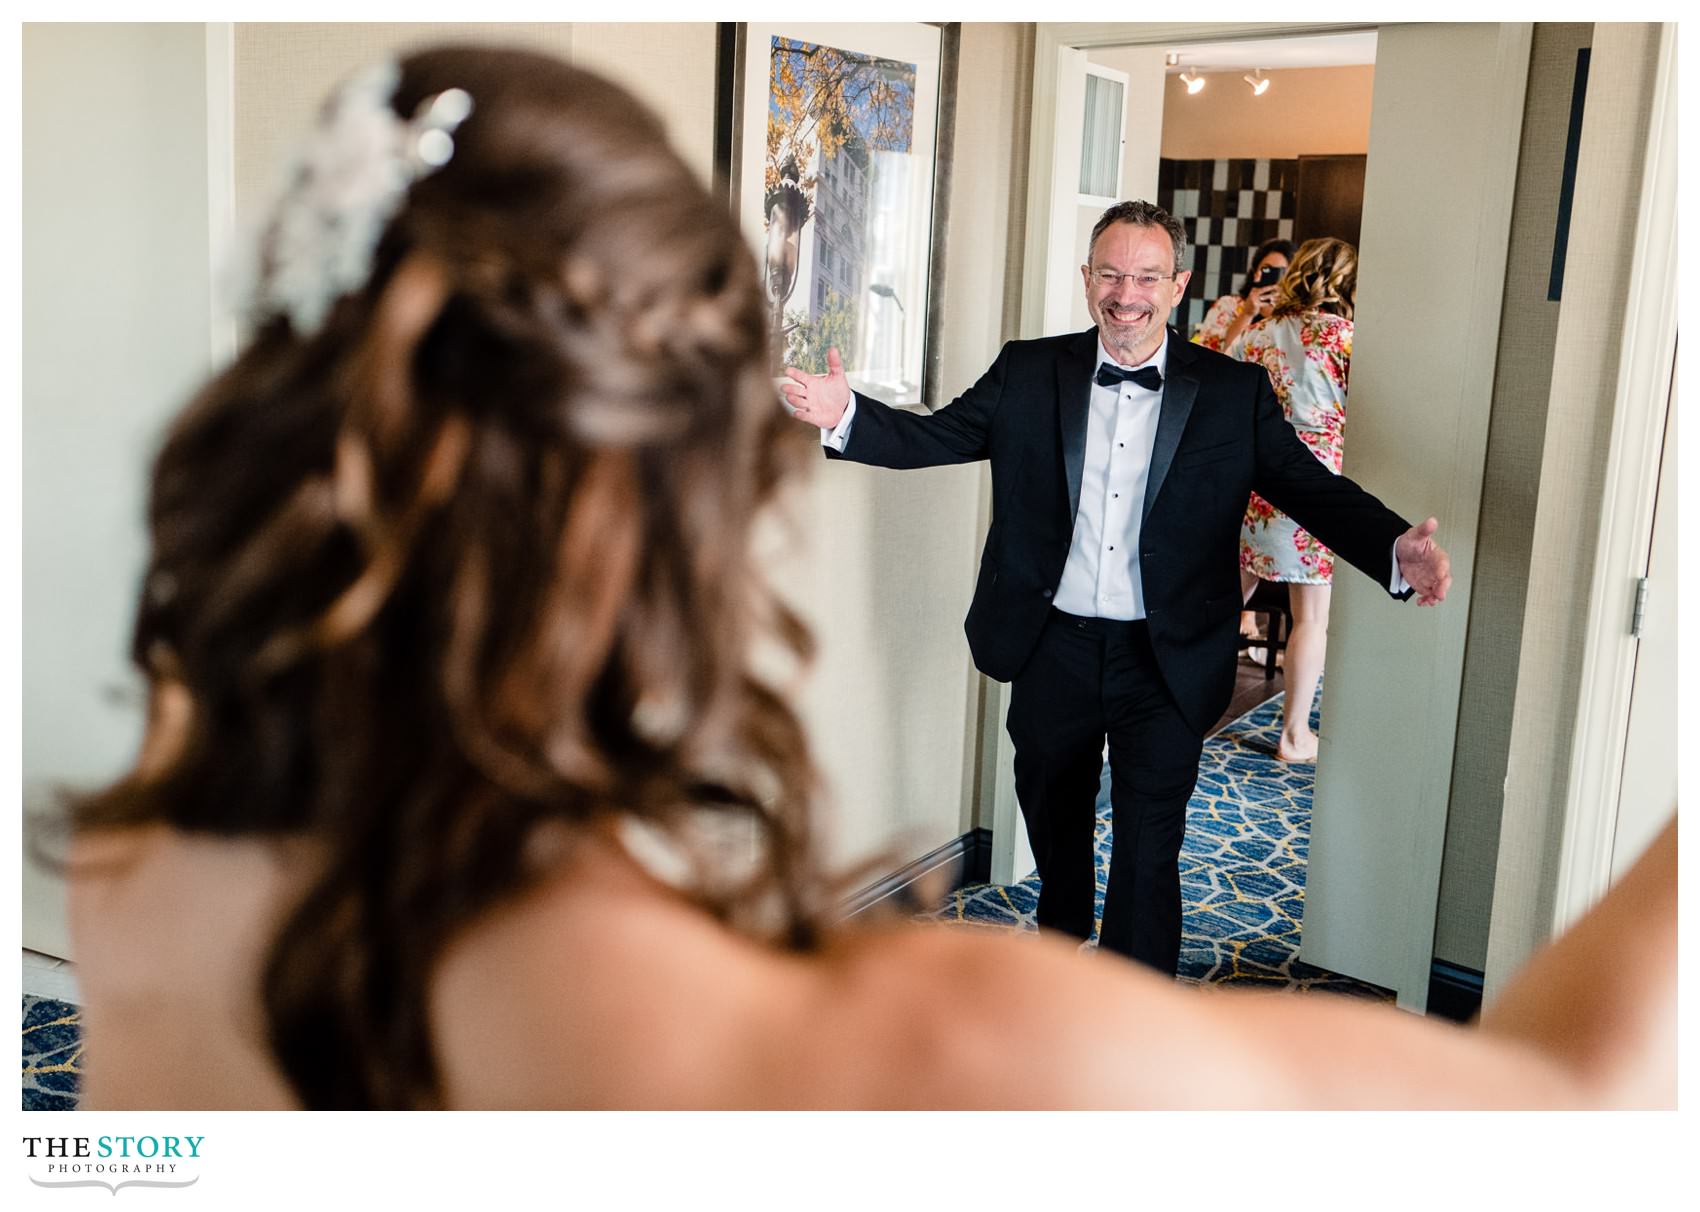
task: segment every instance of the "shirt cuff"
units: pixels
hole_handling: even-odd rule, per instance
[[[856,398],[853,394],[838,424],[831,430],[821,429],[821,445],[842,454],[846,447],[857,404]]]
[[[1389,592],[1395,597],[1410,591],[1411,587],[1400,570],[1397,552],[1397,545],[1398,539],[1396,538],[1393,545],[1390,562],[1392,571],[1389,586]]]

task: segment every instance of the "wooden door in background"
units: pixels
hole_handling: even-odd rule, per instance
[[[1294,234],[1296,244],[1313,238],[1334,237],[1358,246],[1361,229],[1367,157],[1361,154],[1300,156]]]

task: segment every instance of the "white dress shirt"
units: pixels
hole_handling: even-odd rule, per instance
[[[1148,390],[1129,380],[1108,388],[1096,383],[1096,366],[1108,363],[1130,371],[1148,365],[1166,371],[1167,331],[1155,355],[1136,366],[1124,366],[1109,355],[1100,338],[1090,393],[1088,422],[1079,500],[1069,554],[1052,603],[1058,609],[1076,615],[1124,620],[1143,619],[1146,614],[1137,551],[1144,497],[1162,402],[1162,389]],[[854,395],[836,427],[821,430],[822,445],[844,452],[857,406]],[[1398,567],[1396,539],[1391,560],[1390,593],[1403,593],[1409,586]]]
[[[1052,605],[1070,614],[1122,620],[1142,619],[1146,614],[1138,557],[1142,509],[1160,412],[1162,389],[1148,390],[1129,380],[1107,388],[1096,383],[1096,365],[1123,366],[1109,355],[1100,338],[1090,393],[1080,492],[1070,550]],[[1153,366],[1161,373],[1166,363],[1167,333],[1156,353],[1138,366]]]

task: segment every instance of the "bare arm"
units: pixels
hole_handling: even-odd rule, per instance
[[[1674,1107],[1676,1094],[1677,872],[1676,822],[1674,817],[1635,865],[1598,905],[1555,941],[1535,954],[1482,1014],[1481,1031],[1489,1038],[1531,1047],[1560,1063],[1598,1100],[1609,1105]]]
[[[1571,932],[1536,956],[1475,1028],[1434,1021],[1346,997],[1189,989],[1109,955],[1083,958],[1055,940],[913,925],[846,933],[821,956],[781,954],[739,937],[603,852],[466,938],[446,955],[434,1009],[449,1101],[456,1106],[951,1108],[1577,1108],[1674,1103],[1674,825],[1623,882]],[[491,1048],[486,1014],[493,989],[510,1009],[501,1048]]]
[[[930,1060],[889,1075],[894,1084],[875,1104],[954,1107],[1321,1108],[1508,1108],[1667,1107],[1675,1103],[1675,821],[1641,861],[1580,923],[1531,959],[1477,1026],[1463,1027],[1344,997],[1189,989],[1107,956],[1084,960],[1044,941],[940,935],[888,940],[866,960],[886,971],[881,987],[912,991],[883,1025],[889,1042],[925,1032],[929,1042],[908,1052]]]

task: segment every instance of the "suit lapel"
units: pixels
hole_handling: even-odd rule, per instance
[[[1071,523],[1078,509],[1085,452],[1092,375],[1096,367],[1097,328],[1079,334],[1071,343],[1056,367],[1060,434],[1065,471]]]
[[[1166,477],[1188,420],[1199,389],[1199,381],[1192,366],[1192,347],[1171,328],[1168,334],[1167,364],[1158,424],[1142,508],[1142,522],[1148,516]]]

